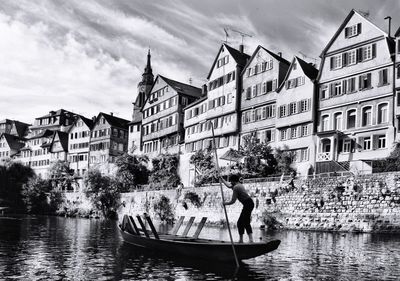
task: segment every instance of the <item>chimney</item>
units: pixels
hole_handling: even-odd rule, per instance
[[[282,57],[282,52],[278,52],[278,56],[281,57]]]
[[[113,112],[110,112],[110,115],[113,116]]]
[[[96,116],[93,116],[92,119],[93,122],[97,121],[96,120]]]
[[[202,85],[202,91],[201,95],[204,96],[208,95],[207,94],[207,84],[203,84],[205,85]]]
[[[244,46],[245,45],[241,44],[239,46],[239,50],[242,54],[244,51]]]

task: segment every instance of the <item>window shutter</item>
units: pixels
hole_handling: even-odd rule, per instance
[[[372,149],[374,150],[378,148],[378,143],[379,139],[377,138],[380,136],[376,135],[373,135],[372,138],[373,143],[372,144]]]
[[[277,88],[277,79],[274,79],[272,82],[272,91],[275,91]]]
[[[209,109],[212,109],[213,107],[213,100],[209,101]]]
[[[246,99],[251,99],[251,87],[248,87],[246,91]]]
[[[342,94],[346,94],[347,90],[346,92],[347,80],[343,80],[342,83]]]
[[[358,23],[357,26],[357,35],[361,33],[361,23]]]
[[[376,56],[376,43],[373,43],[372,46],[372,58],[375,58]]]
[[[296,112],[294,113],[301,113],[302,112],[301,105],[301,101],[298,101],[297,104],[296,108]]]
[[[347,58],[348,54],[347,53],[343,53],[342,58],[342,67],[345,67],[347,64]]]
[[[348,33],[349,29],[348,27],[345,28],[345,32],[344,35],[345,33],[345,38],[348,38],[348,35],[349,31]]]
[[[362,80],[363,82],[363,77],[361,74],[358,78],[359,82],[359,90],[362,90],[363,89]]]
[[[379,74],[379,79],[378,86],[381,86],[383,83],[383,70],[381,70],[377,73]]]
[[[329,95],[330,97],[334,96],[334,83],[330,83],[332,84],[329,84]]]
[[[334,57],[331,57],[330,60],[330,69],[331,71],[334,67],[333,66],[334,61]]]
[[[363,150],[364,138],[365,137],[359,137],[358,140],[358,147],[359,151]]]
[[[362,62],[363,58],[362,60],[362,48],[358,48],[356,51],[357,58],[357,62]]]
[[[285,85],[286,89],[288,89],[289,81],[287,81],[289,80],[285,81]]]
[[[368,83],[366,84],[368,84],[368,88],[371,88],[371,73],[368,73],[367,76]]]

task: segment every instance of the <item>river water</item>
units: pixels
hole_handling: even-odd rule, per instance
[[[400,280],[400,235],[354,234],[337,234],[317,232],[283,231],[268,233],[256,230],[256,237],[268,240],[277,238],[282,241],[278,250],[263,256],[246,261],[239,271],[235,273],[234,266],[195,262],[188,260],[180,260],[141,251],[134,247],[124,244],[118,231],[116,222],[108,221],[53,217],[0,217],[0,280],[232,280]],[[200,237],[222,238],[228,240],[228,231],[212,228],[206,228]]]

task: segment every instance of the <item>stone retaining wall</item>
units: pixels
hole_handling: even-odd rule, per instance
[[[255,208],[253,212],[252,223],[253,227],[259,227],[264,225],[263,215],[265,211],[272,217],[276,219],[276,223],[284,228],[293,229],[331,231],[387,232],[400,232],[400,173],[391,173],[349,177],[327,178],[288,181],[282,182],[246,183],[246,187],[255,201]],[[163,195],[169,198],[173,207],[176,217],[183,215],[187,217],[196,216],[196,222],[200,221],[201,217],[207,216],[209,223],[218,225],[225,221],[219,185],[197,188],[185,188],[180,192],[176,190],[156,191],[143,191],[123,194],[122,199],[125,203],[125,207],[120,208],[119,214],[140,214],[147,212],[154,218],[153,204]],[[241,204],[237,203],[227,207],[230,223],[234,226],[241,210]],[[184,199],[187,192],[195,192],[199,197],[202,204],[198,209],[188,199]],[[225,200],[230,199],[231,191],[224,187]]]

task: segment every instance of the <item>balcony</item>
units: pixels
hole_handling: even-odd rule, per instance
[[[322,153],[318,153],[317,156],[317,161],[329,161],[333,160],[331,158],[331,152],[320,152]]]

